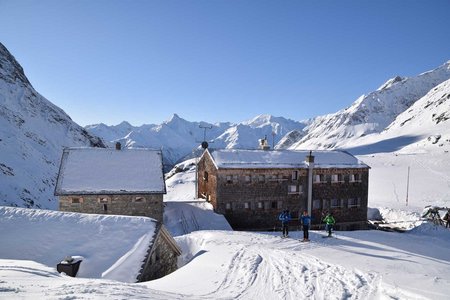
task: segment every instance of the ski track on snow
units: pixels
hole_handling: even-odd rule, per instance
[[[380,292],[380,279],[378,275],[368,274],[355,270],[350,270],[343,267],[326,263],[312,256],[301,253],[302,250],[326,246],[326,243],[315,242],[303,243],[295,239],[288,238],[279,242],[267,243],[268,236],[263,234],[260,238],[254,237],[251,244],[244,245],[236,240],[235,254],[231,256],[226,273],[215,290],[199,296],[203,299],[213,298],[228,299],[308,299],[314,298],[325,299],[369,299]],[[220,246],[218,240],[214,240],[215,246]],[[208,245],[209,241],[203,244]]]

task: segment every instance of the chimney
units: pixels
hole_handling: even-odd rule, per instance
[[[115,146],[116,150],[121,150],[121,143],[120,142],[116,142]]]
[[[259,139],[259,145],[261,150],[269,150],[270,148],[269,144],[268,146],[267,136],[265,136],[264,139]]]

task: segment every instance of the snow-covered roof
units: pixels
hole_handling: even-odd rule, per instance
[[[249,150],[225,149],[223,150],[216,150],[210,151],[211,156],[215,164],[218,169],[251,168],[309,168],[305,160],[311,151],[305,151],[298,150],[294,151],[290,150]],[[368,168],[368,166],[349,153],[343,151],[331,150],[316,150],[311,152],[314,157],[314,168]]]
[[[135,282],[140,271],[148,250],[154,244],[154,236],[158,229],[157,222],[153,219],[146,217],[86,214],[6,207],[0,207],[0,223],[2,242],[0,249],[0,257],[11,259],[30,259],[54,267],[67,256],[83,257],[77,277],[114,279],[125,282]]]
[[[162,163],[162,154],[160,150],[142,149],[128,149],[118,150],[107,148],[69,148],[64,150],[63,154],[57,183],[55,191],[55,195],[84,194],[96,194],[100,193],[111,194],[139,194],[162,193],[166,192]]]

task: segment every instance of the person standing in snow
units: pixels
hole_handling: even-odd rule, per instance
[[[335,220],[331,213],[328,213],[323,220],[324,221],[326,225],[325,226],[325,230],[328,231],[328,237],[331,237],[331,233],[334,225],[335,224]]]
[[[307,210],[304,210],[303,214],[301,217],[301,221],[303,232],[303,240],[301,241],[309,241],[309,230],[311,222],[311,218],[308,213]]]
[[[290,215],[289,210],[284,210],[279,216],[279,220],[281,221],[282,225],[282,229],[283,237],[288,237],[289,231],[289,221],[291,220],[291,216]]]
[[[443,218],[444,221],[446,221],[446,227],[447,229],[450,225],[449,224],[450,222],[449,217],[450,219],[449,213],[450,215],[450,208],[446,213]]]

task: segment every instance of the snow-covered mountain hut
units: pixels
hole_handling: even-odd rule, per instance
[[[150,217],[163,222],[163,196],[166,192],[161,151],[149,149],[121,149],[119,144],[116,149],[106,148],[66,148],[63,152],[55,191],[55,195],[59,196],[59,207],[61,211],[67,211],[87,213],[144,216]]]
[[[294,219],[304,210],[308,210],[312,216],[313,227],[319,227],[324,213],[329,212],[333,213],[337,222],[336,228],[349,230],[366,228],[367,218],[369,166],[365,164],[349,153],[341,151],[325,151],[251,150],[243,150],[231,149],[210,151],[206,149],[199,161],[198,166],[197,188],[199,198],[204,198],[211,202],[216,212],[224,214],[231,226],[235,229],[268,230],[280,225],[277,218],[280,210],[289,209]]]

